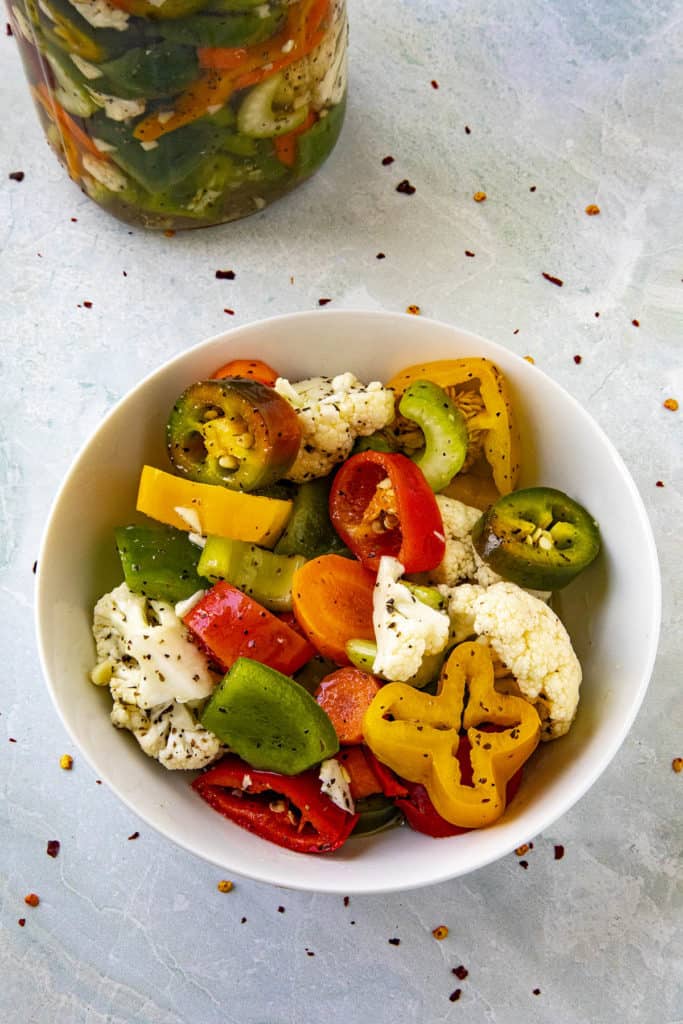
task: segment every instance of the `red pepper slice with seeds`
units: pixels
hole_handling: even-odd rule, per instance
[[[296,852],[315,854],[331,852],[340,848],[349,837],[359,817],[342,810],[321,792],[317,770],[309,770],[293,777],[252,768],[239,758],[229,756],[193,781],[192,787],[211,807],[235,823],[262,838]]]
[[[365,450],[348,459],[336,474],[330,492],[329,507],[331,520],[339,536],[366,567],[377,570],[381,556],[392,556],[400,561],[406,573],[429,571],[441,562],[446,551],[442,519],[435,497],[422,472],[412,460],[401,454]]]

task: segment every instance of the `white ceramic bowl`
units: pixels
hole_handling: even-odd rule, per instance
[[[69,733],[96,772],[135,813],[175,843],[228,871],[278,885],[319,892],[366,893],[416,888],[467,873],[501,857],[545,829],[570,808],[600,776],[623,742],[645,694],[656,652],[660,615],[660,580],[655,545],[639,494],[619,455],[586,411],[542,372],[501,347],[449,325],[412,316],[374,312],[325,310],[284,316],[246,325],[204,342],[174,358],[135,387],[109,414],[78,455],[55,501],[44,535],[38,570],[37,627],[42,664],[52,698]],[[485,355],[501,366],[511,386],[521,426],[523,453],[522,485],[543,484],[562,489],[587,506],[602,526],[604,550],[597,562],[562,594],[561,611],[585,671],[578,716],[568,737],[541,746],[503,820],[489,828],[438,841],[403,828],[348,842],[337,854],[315,857],[292,853],[250,835],[211,810],[190,788],[186,774],[166,771],[142,753],[131,735],[110,726],[110,694],[88,682],[95,655],[90,630],[93,602],[123,578],[112,541],[113,527],[131,521],[142,463],[167,467],[163,430],[171,405],[184,388],[232,357],[261,357],[291,379],[350,370],[363,380],[387,380],[396,370],[420,360]]]

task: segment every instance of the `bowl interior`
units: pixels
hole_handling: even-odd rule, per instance
[[[43,668],[53,699],[66,727],[97,773],[140,817],[181,846],[225,868],[262,881],[314,891],[375,892],[412,888],[463,874],[496,859],[539,832],[566,811],[600,775],[623,741],[644,695],[654,659],[659,627],[659,575],[654,543],[640,497],[618,454],[588,414],[563,390],[530,364],[497,345],[443,323],[395,314],[327,310],[279,317],[238,328],[184,352],[143,381],[114,408],[77,457],[56,499],[44,535],[38,571],[37,628]],[[561,594],[561,611],[584,669],[579,715],[569,735],[538,750],[518,795],[501,822],[487,829],[436,841],[404,828],[348,843],[342,851],[327,857],[302,857],[253,837],[213,812],[191,791],[186,773],[165,771],[141,752],[131,736],[110,726],[110,695],[88,682],[95,655],[90,630],[93,602],[123,578],[113,542],[113,527],[133,521],[138,477],[144,461],[167,469],[163,428],[173,402],[185,387],[232,357],[261,357],[291,379],[350,370],[363,380],[385,380],[400,368],[420,360],[485,355],[499,364],[512,388],[522,433],[523,485],[540,483],[561,488],[587,506],[602,526],[604,551],[597,563]]]

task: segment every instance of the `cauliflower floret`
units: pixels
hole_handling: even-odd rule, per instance
[[[282,75],[293,93],[295,107],[308,103],[312,104],[314,110],[320,111],[340,103],[346,90],[347,80],[346,53],[347,22],[341,0],[336,0],[331,29],[326,34],[321,43],[311,52],[285,69]]]
[[[275,389],[296,411],[302,431],[301,447],[287,478],[298,483],[327,475],[334,466],[348,457],[357,436],[367,436],[384,427],[394,418],[394,393],[379,382],[363,384],[351,372],[332,377],[316,377],[293,383],[284,378],[277,378]]]
[[[399,580],[405,568],[396,558],[383,556],[380,561],[373,598],[373,624],[377,648],[372,671],[388,680],[406,681],[416,674],[420,667],[424,656],[441,652],[445,648],[449,638],[449,618],[446,613],[433,608],[418,600]]]
[[[335,805],[344,811],[353,814],[355,810],[354,802],[351,795],[348,774],[340,763],[333,757],[320,762],[319,777],[321,784],[321,792],[327,795]]]
[[[448,591],[451,638],[458,642],[474,635],[483,638],[501,661],[511,672],[522,696],[535,706],[541,719],[541,739],[550,741],[567,733],[576,713],[582,676],[581,668],[564,625],[548,605],[538,598],[512,583],[500,582],[486,588],[465,583]]]
[[[196,706],[175,702],[146,710],[115,701],[111,714],[112,723],[118,728],[131,730],[146,755],[157,759],[168,770],[184,770],[201,769],[217,760],[225,750],[217,736],[200,726],[196,716]]]
[[[446,547],[444,558],[436,568],[421,575],[421,579],[429,583],[453,586],[464,581],[475,581],[482,586],[486,587],[501,581],[501,577],[488,567],[476,550],[472,540],[471,531],[481,515],[480,510],[444,495],[436,495],[436,499],[442,518]]]
[[[125,582],[98,601],[95,607],[93,628],[99,664],[94,671],[105,681],[109,682],[114,700],[146,710],[167,705],[172,701],[183,703],[207,697],[215,689],[216,681],[209,669],[206,657],[192,642],[189,631],[175,613],[173,606],[164,602],[151,600],[131,592]],[[108,679],[102,674],[105,662],[112,672]]]

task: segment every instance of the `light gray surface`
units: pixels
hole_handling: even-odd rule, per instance
[[[2,90],[0,205],[1,284],[0,559],[4,673],[0,703],[0,1020],[42,1024],[265,1024],[466,1020],[470,1023],[667,1024],[683,1020],[681,817],[683,777],[671,771],[671,758],[683,754],[680,660],[680,416],[661,405],[669,395],[683,402],[683,247],[681,243],[682,25],[673,0],[600,3],[524,0],[520,3],[354,2],[351,6],[351,94],[347,123],[337,152],[313,182],[273,208],[241,224],[173,237],[131,232],[89,203],[67,179],[41,138],[11,38],[1,38]],[[71,748],[41,682],[33,631],[33,563],[51,499],[75,451],[115,400],[158,363],[203,337],[262,316],[316,307],[321,296],[337,306],[403,310],[409,304],[527,354],[584,404],[619,447],[643,495],[653,525],[663,568],[664,618],[660,652],[646,703],[618,756],[590,793],[533,846],[525,871],[515,855],[464,879],[404,895],[350,900],[284,892],[236,878],[232,894],[217,893],[218,871],[157,838],[116,801]],[[59,756],[70,750],[76,758],[71,774],[59,770]],[[405,176],[418,188],[410,198],[393,190]],[[44,854],[47,839],[63,844],[56,861]],[[235,281],[216,281],[215,269],[235,268]],[[451,934],[437,943],[430,930],[444,922]],[[461,963],[471,972],[462,983],[449,972]],[[41,894],[36,910],[22,902],[29,890]],[[562,289],[541,278],[542,271],[564,279]],[[595,201],[603,212],[588,218],[583,209]],[[7,179],[19,168],[27,175],[21,184]],[[470,197],[481,188],[489,197],[480,205]],[[565,857],[555,861],[553,845],[564,844]]]

